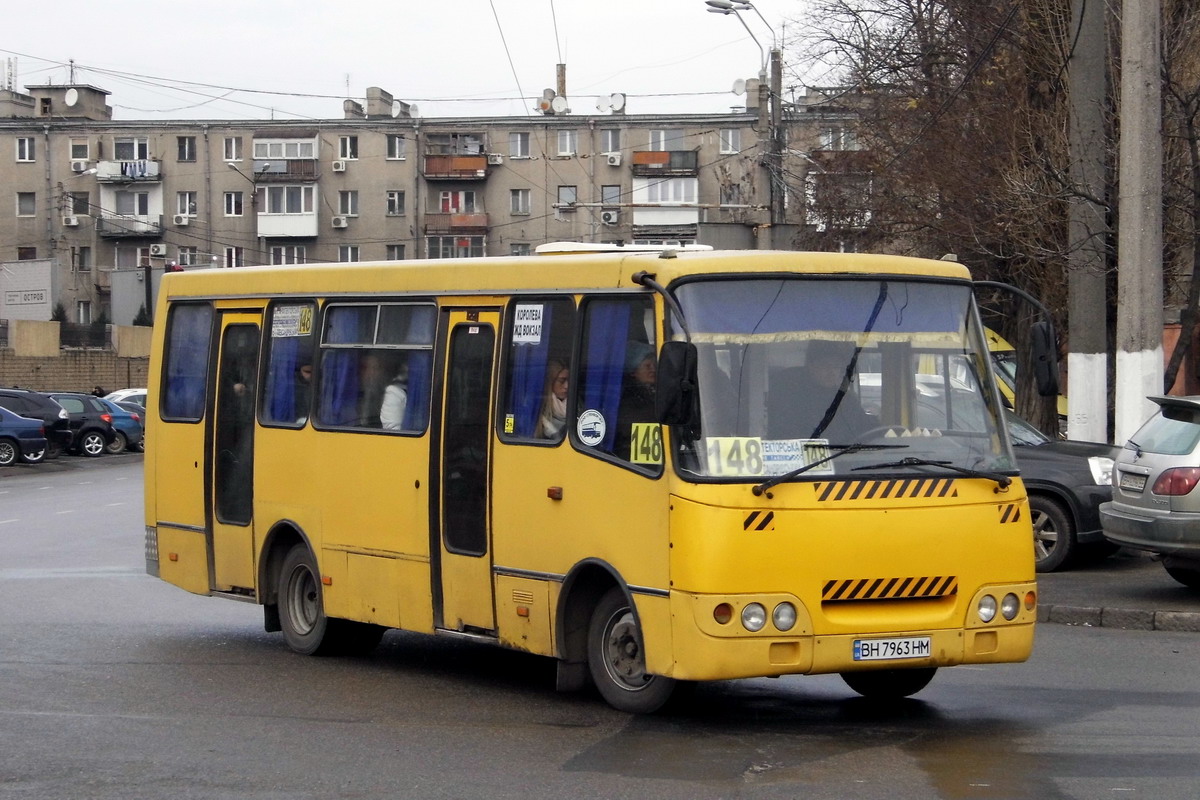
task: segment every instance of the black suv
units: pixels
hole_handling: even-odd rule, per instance
[[[98,456],[104,453],[106,448],[117,436],[112,424],[112,417],[107,408],[96,397],[81,393],[51,392],[47,395],[62,406],[68,413],[72,435],[71,450],[86,456]]]
[[[55,458],[65,449],[70,447],[73,439],[68,412],[56,401],[44,394],[31,390],[15,388],[0,388],[0,406],[23,417],[42,420],[47,441],[46,458]]]

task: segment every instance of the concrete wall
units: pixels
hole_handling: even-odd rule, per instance
[[[57,357],[60,352],[60,326],[58,322],[14,319],[9,321],[9,344],[14,354],[27,357]]]
[[[151,327],[113,326],[113,338],[116,352],[107,350],[61,350],[59,346],[59,323],[11,320],[9,324],[10,349],[0,349],[0,386],[17,386],[43,391],[89,391],[98,386],[110,391],[122,388],[145,387],[147,382]]]

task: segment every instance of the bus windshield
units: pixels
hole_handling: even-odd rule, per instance
[[[681,431],[679,467],[686,477],[743,480],[786,474],[819,460],[797,480],[909,470],[938,471],[932,461],[964,469],[1010,472],[1016,469],[987,364],[988,353],[969,285],[923,279],[767,277],[693,280],[674,287],[697,349],[700,396],[700,423]]]

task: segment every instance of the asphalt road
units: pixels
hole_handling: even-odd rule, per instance
[[[0,798],[8,800],[179,798],[829,798],[1195,798],[1200,792],[1200,671],[1195,669],[1195,633],[1041,624],[1033,658],[1026,664],[944,669],[916,699],[878,706],[857,697],[835,676],[732,681],[700,686],[687,701],[663,714],[637,718],[615,712],[590,693],[558,694],[549,660],[480,645],[390,631],[375,654],[357,659],[304,658],[288,651],[279,635],[262,632],[261,611],[252,605],[194,596],[143,574],[139,457],[125,455],[0,476]],[[1175,599],[1169,578],[1155,564],[1132,559],[1042,580],[1042,600],[1067,597],[1081,585],[1127,587],[1143,579]]]

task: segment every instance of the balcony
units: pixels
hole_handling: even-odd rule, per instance
[[[318,216],[316,212],[306,213],[264,213],[257,214],[257,233],[258,237],[283,238],[289,238],[294,237],[309,238],[318,236]]]
[[[427,154],[424,158],[423,175],[426,180],[481,180],[487,178],[487,155]]]
[[[425,233],[430,234],[486,234],[488,229],[488,215],[484,213],[453,213],[432,212],[425,214]]]
[[[104,215],[96,218],[96,230],[101,237],[110,239],[125,238],[141,238],[158,237],[162,235],[162,215]]]
[[[632,155],[632,175],[642,177],[665,176],[698,176],[698,153],[692,149],[687,151],[635,151]]]
[[[119,161],[98,161],[96,165],[96,180],[101,183],[119,184],[153,182],[161,182],[161,169],[158,160],[145,160]]]
[[[271,160],[254,160],[253,167],[255,184],[281,183],[314,182],[319,179],[318,162],[313,159],[273,159]]]

